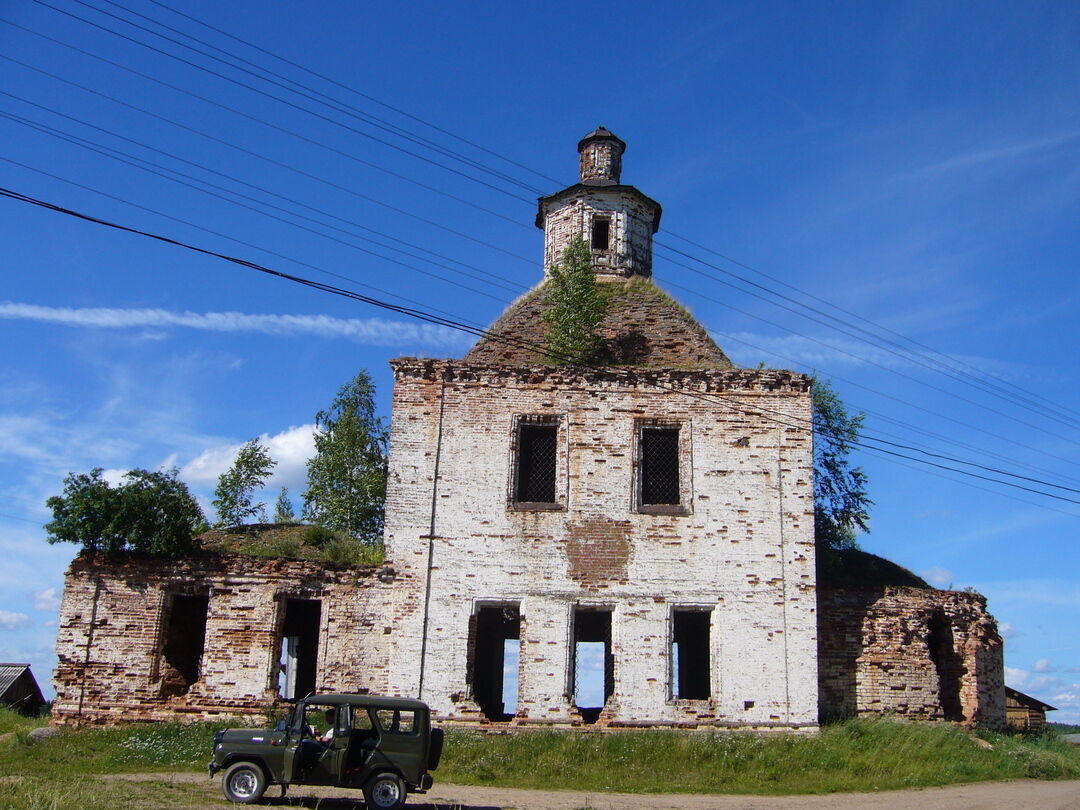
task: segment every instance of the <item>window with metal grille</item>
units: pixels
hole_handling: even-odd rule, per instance
[[[641,506],[658,505],[680,505],[679,446],[679,428],[675,426],[642,426],[640,437],[640,502]]]
[[[610,219],[603,217],[596,217],[592,223],[591,246],[592,250],[608,250],[610,245]]]
[[[515,501],[522,503],[533,503],[554,504],[556,500],[557,430],[557,424],[549,424],[523,423],[519,425],[515,495]]]

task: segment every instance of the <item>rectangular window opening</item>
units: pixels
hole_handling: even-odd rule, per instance
[[[592,724],[597,721],[608,698],[614,693],[614,671],[611,641],[611,612],[607,610],[579,609],[574,612],[573,633],[572,692],[575,706],[581,714],[584,723]]]
[[[541,423],[521,421],[518,430],[516,478],[514,498],[517,503],[533,503],[551,505],[556,504],[557,424],[551,422]]]
[[[640,436],[640,505],[645,506],[676,506],[681,503],[679,457],[679,426],[642,426]]]
[[[187,694],[193,684],[201,679],[201,662],[204,650],[209,601],[209,595],[170,594],[166,610],[162,650],[162,695],[167,697]]]
[[[472,621],[470,680],[474,699],[487,719],[496,722],[510,721],[516,713],[518,686],[518,664],[520,653],[520,614],[517,605],[479,607]]]
[[[672,644],[672,696],[677,699],[704,700],[711,698],[710,622],[711,612],[703,609],[688,610],[677,610],[673,611]]]
[[[318,652],[321,617],[321,600],[289,598],[285,600],[280,649],[278,689],[280,696],[286,699],[294,699],[303,697],[315,691],[316,684]]]
[[[595,217],[592,222],[591,245],[591,249],[605,251],[609,249],[610,245],[610,228],[611,222],[609,218],[603,217]]]

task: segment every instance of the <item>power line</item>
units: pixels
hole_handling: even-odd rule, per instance
[[[462,137],[427,120],[417,116],[366,93],[282,56],[207,23],[191,15],[186,14],[157,0],[148,0],[153,4],[259,52],[373,103],[432,129],[480,151],[486,153],[553,183],[558,187],[562,182],[475,142]]]
[[[176,59],[195,68],[209,72],[215,75],[258,93],[268,96],[282,103],[291,104],[291,103],[246,84],[208,69],[177,56],[153,47],[118,32],[114,30],[85,19],[85,18],[66,12],[40,0],[34,0],[38,3],[59,12],[67,15],[112,34],[118,36],[155,51],[171,58]],[[985,392],[989,392],[986,389],[988,385],[991,389],[996,389],[996,394],[1004,398],[1016,400],[1017,398],[1012,392],[981,380],[963,372],[959,372],[962,376],[957,376],[957,370],[952,366],[937,360],[932,360],[933,365],[927,367],[942,373],[968,385],[974,385]],[[188,49],[219,62],[227,64],[235,69],[241,70],[251,75],[256,75],[250,71],[224,61],[219,58],[186,44],[146,28],[109,12],[101,10],[82,0],[73,0],[76,2],[88,8],[94,9],[100,13],[118,20],[126,24],[178,45]],[[129,13],[150,21],[157,25],[180,34],[185,37],[218,51],[222,53],[229,53],[225,51],[185,32],[180,31],[159,21],[139,13],[127,8],[121,4],[117,3],[112,0],[105,0],[114,6],[123,9]],[[991,409],[986,406],[969,399],[964,398],[940,388],[935,389],[951,396],[955,396],[977,407],[982,407],[1006,417],[1011,418],[1034,429],[1042,429],[1038,427],[1018,419],[1002,412]],[[1043,406],[1039,405],[1030,399],[1020,397],[1020,400],[1028,407],[1032,407],[1041,408],[1045,414],[1059,422],[1063,421],[1061,417]],[[675,248],[658,243],[661,246],[686,256],[691,259],[711,267],[725,273],[731,274],[722,268],[686,253]],[[286,77],[281,77],[281,74],[277,74],[264,67],[255,65],[255,63],[237,56],[231,53],[232,58],[240,59],[248,64],[254,65],[260,70],[282,78],[291,83],[301,87],[307,87]],[[783,299],[792,300],[788,297],[783,295],[742,277],[738,277],[744,282],[760,288]],[[903,347],[893,341],[884,340],[886,343],[890,343],[905,352],[905,357],[909,356],[917,358],[921,355]],[[455,153],[449,153],[444,150],[442,154],[448,154],[456,159],[465,161],[477,167],[484,168],[470,158],[466,158]],[[802,302],[794,301],[797,306],[809,309],[833,320],[839,320],[832,316],[811,307]],[[308,113],[324,119],[341,126],[346,126],[320,115],[306,108],[300,107],[296,105],[290,105]],[[862,332],[872,339],[878,341],[882,341],[883,339],[859,327],[855,327],[858,331]],[[395,133],[402,137],[412,138],[411,134],[404,132],[399,128],[395,128]],[[442,148],[432,146],[426,139],[421,139],[432,148]],[[421,157],[407,150],[402,150],[415,157]],[[496,173],[499,177],[507,178],[508,176],[503,173]],[[918,364],[926,365],[926,362],[922,360],[916,360]],[[371,137],[367,133],[357,132],[366,137]],[[348,110],[337,109],[338,112],[345,112],[349,114]],[[1072,441],[1060,436],[1056,437],[1068,441]],[[265,81],[271,81],[263,77],[258,77]],[[318,93],[325,98],[330,98],[324,94]],[[276,82],[270,82],[279,86],[283,86]],[[871,323],[865,319],[860,317],[864,322]],[[333,100],[336,105],[342,103]],[[1071,427],[1076,426],[1071,423],[1067,423]],[[510,178],[511,181],[516,183],[519,182]],[[195,19],[186,15],[182,15],[191,19]],[[865,338],[857,338],[855,339],[865,340]],[[521,184],[525,187],[530,187],[525,184]],[[365,113],[359,113],[362,115],[368,115]],[[854,338],[855,336],[845,332]],[[993,390],[988,393],[995,393]],[[972,378],[970,380],[964,377]],[[818,300],[815,296],[811,296]],[[298,92],[294,90],[291,92]],[[232,39],[238,39],[234,37]],[[349,129],[353,128],[345,127]],[[888,349],[886,351],[892,351]],[[211,28],[211,26],[206,26]]]
[[[1021,422],[1027,424],[1028,427],[1039,429],[1035,427],[1037,426],[1031,426],[1031,424],[1025,422]],[[692,259],[697,261],[701,261],[703,260],[696,258],[698,257],[689,257],[692,258]],[[980,403],[976,403],[972,402],[972,404],[974,404],[983,407]],[[1001,411],[995,411],[995,413],[1001,413]],[[707,262],[702,262],[702,264],[706,264],[707,266]],[[1008,415],[1000,414],[1003,416],[1007,416]],[[54,6],[50,6],[50,8],[54,8]],[[688,256],[690,255],[686,254],[684,254]],[[172,55],[170,54],[165,54],[168,55]],[[938,389],[936,390],[940,390],[942,389]],[[970,400],[967,402],[971,402]],[[48,5],[48,3],[45,4]],[[678,262],[675,263],[678,264]],[[960,398],[963,399],[963,397]],[[115,100],[117,99],[112,99]],[[859,355],[854,355],[857,356]]]
[[[499,288],[516,295],[522,294],[523,288],[508,285],[497,275],[423,247],[392,236],[288,197],[151,146],[7,92],[0,89],[0,95],[5,95],[58,116],[225,179],[357,228],[467,268],[462,270],[347,230],[257,199],[253,197],[115,149],[13,114],[0,111],[8,119],[124,163],[255,212],[287,222],[273,215],[162,173],[174,174],[250,201],[353,236],[383,247]],[[390,261],[399,262],[379,254],[371,254]],[[420,272],[427,273],[410,265],[402,264]],[[464,287],[471,291],[487,295],[472,288]],[[506,303],[504,299],[492,298],[501,303]],[[351,247],[357,246],[336,240]],[[321,232],[304,229],[325,236]],[[295,227],[304,227],[290,222]]]
[[[132,43],[229,82],[297,110],[308,114],[339,127],[462,177],[500,193],[525,202],[532,201],[498,186],[475,177],[464,172],[370,134],[305,107],[202,65],[146,43],[69,11],[57,7],[43,0],[32,0],[32,2],[79,21]],[[104,11],[96,9],[100,13],[110,16],[136,28],[144,28]],[[81,5],[88,6],[81,0],[73,0]],[[149,31],[153,35],[168,39],[162,35]],[[191,47],[178,43],[183,47]]]
[[[940,392],[950,396],[956,397],[977,407],[981,407],[991,411],[1007,418],[1013,419],[1018,422],[1034,429],[1041,430],[1045,430],[1045,429],[1035,425],[1031,423],[1010,415],[998,410],[994,409],[970,399],[962,397],[959,395],[936,386],[932,386],[928,384],[911,377],[909,375],[905,375],[901,374],[901,376],[904,376],[919,383],[920,384],[928,386]],[[747,283],[760,288],[765,291],[772,295],[774,295],[786,300],[792,301],[798,307],[809,309],[813,311],[818,312],[824,316],[833,320],[839,320],[835,318],[835,317],[822,312],[812,307],[809,307],[802,302],[796,301],[774,291],[764,287],[763,285],[759,285],[743,277],[735,276],[745,283]],[[718,270],[733,276],[730,272],[723,269],[715,265],[693,256],[684,252],[685,251],[680,251],[676,248],[673,248],[669,246],[663,245],[663,243],[657,243],[662,247],[664,247],[677,253],[679,253],[693,260]],[[938,361],[931,361],[935,364],[932,366],[927,366],[925,362],[916,361],[923,365],[934,370],[938,371],[939,373],[943,373],[954,378],[955,379],[959,379],[954,372],[946,371],[942,371],[942,366],[945,364],[942,364]],[[61,13],[68,14],[75,17],[75,18],[94,26],[100,28],[116,35],[129,39],[131,39],[112,30],[86,20],[82,17],[78,17],[78,15],[71,15],[67,12],[60,11]],[[187,61],[166,52],[161,51],[150,46],[145,45],[145,43],[141,43],[135,40],[131,40],[138,44],[142,45],[156,51],[163,53],[163,55],[169,56],[173,58],[178,59],[183,62],[188,63]],[[872,338],[876,340],[880,341],[881,339],[862,329],[858,327],[854,327],[859,331],[862,332]],[[255,92],[263,93],[264,95],[266,94],[256,88],[252,88],[248,85],[241,82],[238,82],[239,85],[246,88],[251,89]],[[852,335],[850,332],[846,332],[843,330],[838,330],[845,334],[847,334],[855,339],[865,341],[865,338],[861,338],[856,335]],[[917,354],[913,353],[907,349],[901,349],[906,353],[903,355],[907,360],[908,354],[910,354],[917,357]],[[52,6],[47,3],[42,2],[42,0],[34,0],[39,3],[55,10],[59,10]],[[1058,421],[1062,421],[1060,417],[1055,414],[1048,412],[1050,417]],[[1056,437],[1065,441],[1074,441],[1058,434],[1050,434],[1056,436]],[[137,26],[135,23],[130,23],[130,21],[122,20],[130,25],[132,25],[143,30],[148,30],[141,26]],[[782,305],[778,305],[774,302],[766,298],[761,299],[764,300],[775,305],[780,306],[791,311],[789,307],[783,307]],[[116,17],[116,15],[113,15],[108,12],[100,11],[99,9],[95,9],[101,13],[105,14],[109,16]],[[881,366],[892,373],[901,373],[896,371],[893,369],[888,369],[887,367]],[[92,6],[88,6],[88,4],[82,2],[82,0],[75,0],[83,5],[85,5],[92,8]],[[201,40],[196,40],[198,39],[186,34],[183,35],[201,42]],[[301,109],[315,115],[319,114],[313,113],[305,108],[299,108]],[[227,77],[224,77],[226,80],[235,82],[236,81]],[[890,349],[886,348],[886,351],[890,351],[895,354],[898,353]],[[192,65],[200,69],[207,70],[201,67],[202,66]],[[124,7],[118,4],[114,3],[112,4],[122,8]],[[151,33],[157,36],[163,36],[155,33],[151,31]],[[182,44],[184,43],[176,43],[186,47],[191,47]],[[1029,399],[1026,404],[1030,405],[1032,404]],[[690,268],[686,265],[680,265],[688,268],[693,270],[693,268]],[[175,42],[176,41],[166,37],[165,38]],[[154,22],[161,25],[164,25],[156,21]],[[818,321],[814,318],[810,318],[810,320],[813,320]],[[893,341],[893,345],[899,346],[899,344],[895,344]],[[834,326],[830,326],[830,328],[837,328]],[[980,381],[979,380],[980,384],[986,385]],[[195,96],[203,100],[202,97]],[[186,92],[188,91],[179,90],[182,92]],[[144,17],[145,19],[145,15],[138,15]],[[198,49],[192,49],[197,51],[199,53]],[[268,122],[259,122],[265,124]],[[745,293],[745,290],[739,290]],[[317,116],[319,117],[326,118],[323,116]],[[809,316],[803,315],[804,318]],[[960,381],[965,382],[964,380],[960,379]],[[967,382],[968,385],[973,383]],[[221,75],[216,73],[213,75]],[[277,97],[270,96],[276,99]],[[707,276],[708,278],[708,274],[703,274]],[[980,390],[984,390],[985,389],[980,388]],[[163,26],[167,28],[169,26]],[[216,47],[215,45],[210,47]],[[211,56],[211,58],[217,58]],[[291,82],[293,80],[287,80]],[[291,133],[295,135],[297,133]],[[700,272],[699,270],[694,272]],[[1071,423],[1069,426],[1072,427]],[[111,2],[111,0],[106,1]],[[120,17],[116,19],[121,19]],[[177,87],[173,89],[178,89]],[[209,103],[214,103],[213,101]],[[282,103],[287,103],[286,101]],[[273,124],[269,126],[274,126]],[[302,135],[298,137],[303,137]],[[828,325],[827,323],[823,325]],[[63,44],[67,43],[60,43]]]
[[[146,145],[134,140],[94,125],[73,117],[59,112],[50,108],[29,101],[13,94],[7,93],[4,91],[0,90],[0,93],[16,99],[41,109],[43,109],[57,115],[76,122],[121,139],[158,153],[197,167],[217,175],[225,177],[236,182],[238,182],[249,187],[254,188],[276,197],[295,203],[296,201],[275,193],[247,183],[219,172],[209,169],[201,164],[194,163],[185,159]],[[54,136],[63,138],[68,141],[92,150],[111,158],[119,160],[129,165],[132,165],[145,170],[150,171],[144,167],[130,161],[119,158],[107,152],[102,151],[103,149],[107,149],[111,151],[115,151],[108,147],[94,148],[96,147],[100,147],[100,145],[92,145],[92,142],[84,142],[76,136],[72,136],[68,137],[70,133],[61,133],[43,125],[38,125],[33,122],[28,121],[17,116],[13,116],[6,113],[0,113],[6,117],[24,124],[28,126],[33,126]],[[397,263],[415,270],[424,273],[424,271],[407,264],[401,263],[370,251],[363,251],[380,258]],[[154,171],[153,173],[175,182],[178,182],[185,186],[195,188],[206,193],[212,193],[207,191],[204,189],[200,189],[188,183],[183,182]],[[302,203],[296,203],[312,210],[318,211],[323,214],[327,215],[344,222],[349,222],[326,212],[319,211],[319,209],[315,209],[310,206],[306,206]],[[1044,484],[1051,486],[1059,486],[1054,484],[1037,479],[1020,476],[1021,478],[1025,478],[1026,480],[1039,481]],[[239,205],[249,210],[259,211],[257,209],[252,208],[249,206],[243,205],[232,200],[225,200],[231,203]],[[334,238],[308,228],[304,228],[304,230],[333,239]],[[941,454],[937,454],[929,453],[928,455],[939,458],[948,458],[952,460],[956,460]],[[169,172],[174,171],[160,166],[158,164],[154,164],[148,162],[150,166],[155,166]],[[350,243],[335,239],[334,240],[351,247],[356,247]],[[222,187],[211,184],[213,187],[218,188],[231,193],[236,193]],[[297,226],[293,223],[287,220],[283,220],[277,217],[273,217],[275,218],[293,225],[297,227],[304,227],[302,226]],[[458,285],[470,290],[471,291],[480,293],[474,289],[463,285]],[[139,158],[135,158],[129,155],[127,156],[132,158],[132,160],[136,160],[142,162],[146,162]],[[991,469],[991,468],[980,465],[973,465],[985,469]],[[284,211],[285,209],[275,206],[271,206],[278,210]],[[193,180],[197,179],[187,175],[181,175]],[[249,197],[246,195],[240,195],[248,199],[254,200],[254,198]],[[302,217],[312,222],[317,221],[307,217]],[[224,199],[221,195],[213,194],[213,196]],[[1018,463],[1014,460],[1004,459],[1013,463]],[[894,444],[896,443],[886,442],[884,443]],[[897,446],[908,446],[906,445],[894,445]],[[357,249],[364,250],[364,249],[357,247]],[[266,214],[268,216],[272,216],[274,215]],[[962,462],[966,464],[971,462]],[[206,181],[198,181],[202,183]],[[405,255],[413,255],[407,253]],[[904,403],[909,405],[912,403]],[[1021,465],[1025,467],[1029,465]],[[421,257],[414,257],[415,258],[423,258]],[[376,242],[376,244],[382,244],[377,242]],[[436,265],[439,266],[446,266],[442,265]]]
[[[103,0],[110,5],[217,52],[300,89],[289,87],[231,63],[226,59],[217,57],[114,15],[82,0],[73,0],[80,4],[186,48],[289,91],[323,104],[394,135],[453,159],[498,179],[537,194],[542,194],[543,190],[498,170],[494,169],[456,151],[442,146],[426,138],[324,93],[318,90],[197,37],[113,0]]]
[[[276,160],[205,132],[50,72],[0,53],[0,58],[83,91],[230,148],[338,190],[439,229],[531,265],[534,261],[499,246],[388,203],[371,196]],[[442,195],[506,220],[520,226],[520,222],[426,185],[386,170],[390,174],[407,180]],[[337,154],[362,163],[360,159],[297,134],[297,137],[323,147]],[[232,109],[192,93],[160,83],[226,110]],[[256,118],[251,119],[291,135],[288,131]],[[12,24],[1,17],[0,22]],[[141,76],[137,71],[130,71]]]
[[[448,318],[438,317],[424,310],[396,305],[348,290],[279,271],[266,266],[201,247],[173,238],[113,222],[47,202],[0,186],[0,195],[92,223],[141,236],[222,260],[317,290],[352,299],[427,322],[459,330],[478,337],[485,337],[519,345],[529,345],[519,340],[493,335],[485,330]],[[750,405],[751,411],[746,406],[717,395],[707,395],[650,380],[633,369],[601,366],[587,366],[582,370],[624,374],[632,381],[691,397],[725,404],[734,409],[757,415],[763,414],[781,426],[801,427],[784,420],[767,416],[769,409]],[[1080,504],[1078,500],[949,466],[866,443],[862,441],[851,441],[852,445],[940,469],[1066,502]],[[552,359],[567,361],[549,350],[530,345],[529,347]],[[997,474],[1018,478],[1025,478],[1002,470],[993,470]],[[954,462],[977,467],[963,460],[949,459]],[[922,453],[921,448],[904,447]],[[796,417],[796,421],[807,422]]]

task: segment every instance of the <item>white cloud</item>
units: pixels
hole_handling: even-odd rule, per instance
[[[947,569],[940,567],[933,567],[920,572],[920,575],[933,586],[940,588],[951,586],[954,581],[954,574]]]
[[[1029,676],[1028,672],[1022,669],[1005,666],[1005,679],[1007,684],[1015,688],[1022,686],[1027,680]]]
[[[1051,671],[1053,670],[1052,662],[1046,658],[1040,658],[1034,663],[1033,668],[1035,672],[1041,673]]]
[[[9,630],[15,630],[27,624],[30,618],[27,614],[4,610],[0,610],[0,629]]]
[[[266,433],[258,437],[277,464],[267,484],[267,488],[285,486],[296,488],[306,480],[306,462],[314,453],[314,424],[307,424],[299,426],[293,426],[272,436]],[[182,467],[180,477],[188,483],[199,486],[215,486],[219,476],[230,467],[243,443],[218,444],[205,450]]]
[[[892,370],[921,367],[925,361],[917,362],[905,354],[899,354],[864,342],[831,336],[827,339],[795,334],[769,335],[747,332],[727,333],[710,331],[710,335],[720,344],[736,363],[750,367],[762,361],[769,367],[798,367],[815,370],[845,366],[863,367],[872,365]],[[942,362],[952,365],[969,365],[999,376],[1015,377],[1018,370],[1002,363],[972,356],[947,356]]]
[[[1014,625],[1008,622],[1001,622],[999,625],[999,631],[1001,636],[1006,640],[1020,637],[1022,634],[1016,629]]]
[[[35,609],[40,611],[51,612],[58,610],[60,603],[60,598],[56,587],[51,587],[35,592],[32,596],[32,603]]]
[[[280,336],[314,335],[325,338],[344,338],[368,345],[391,346],[420,344],[442,348],[459,348],[472,342],[471,338],[456,330],[431,324],[384,320],[380,318],[346,319],[317,315],[250,314],[235,312],[175,312],[158,309],[87,308],[51,307],[4,301],[0,306],[0,318],[39,321],[73,327],[120,329],[140,329],[142,337],[158,338],[160,334],[151,330],[177,327],[216,332],[251,332]]]

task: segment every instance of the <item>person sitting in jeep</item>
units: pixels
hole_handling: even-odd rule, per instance
[[[244,803],[258,802],[269,785],[280,784],[283,796],[289,785],[330,785],[363,789],[366,805],[374,810],[400,810],[409,793],[423,793],[432,786],[431,772],[438,766],[443,742],[442,730],[431,726],[430,708],[420,700],[345,693],[313,694],[298,701],[290,717],[271,730],[249,729],[227,729],[216,734],[209,769],[211,775],[223,770],[222,789],[229,801]],[[312,727],[317,723],[321,730],[324,718],[329,727],[321,735]]]

